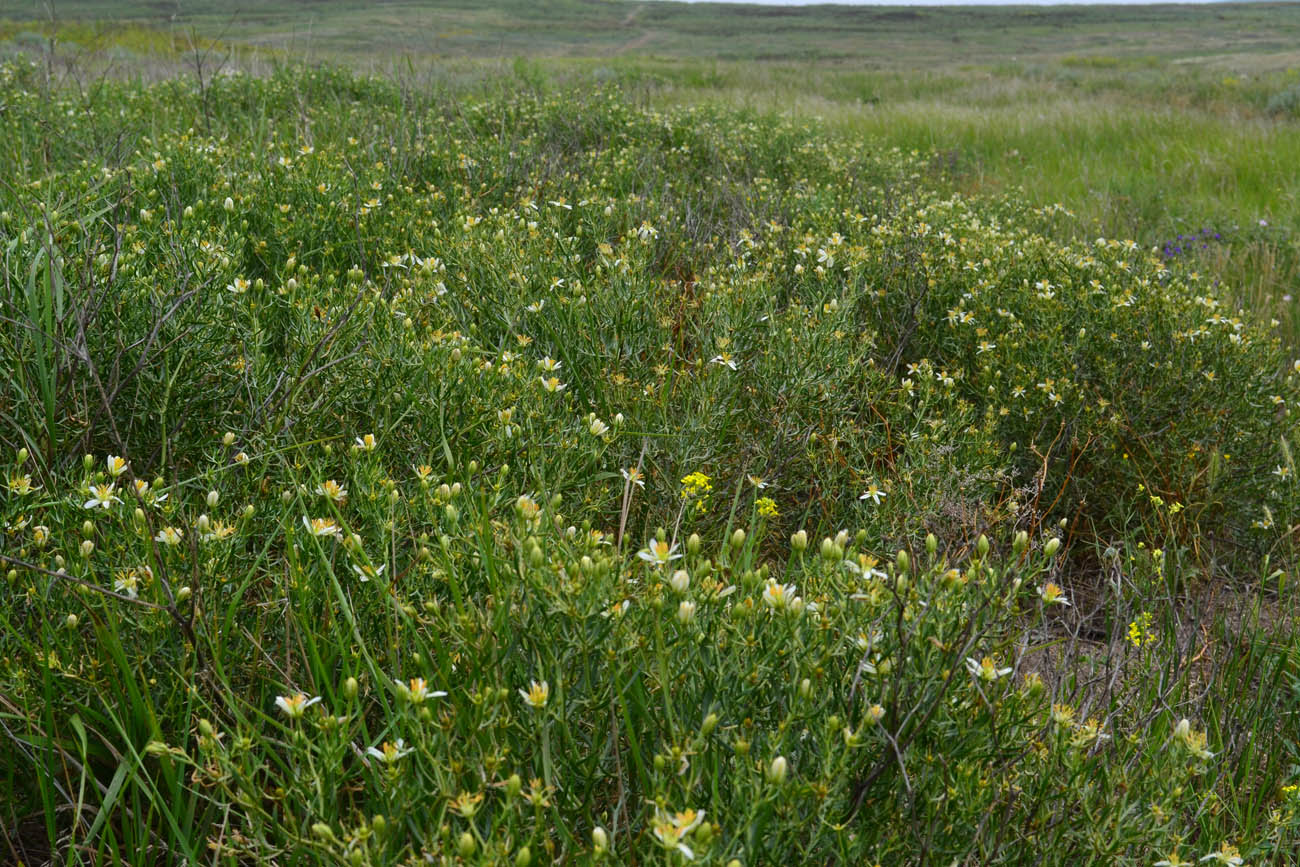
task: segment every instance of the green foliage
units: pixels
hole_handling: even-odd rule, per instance
[[[150,863],[159,851],[223,862],[644,861],[893,863],[918,856],[983,863],[1110,862],[1236,846],[1261,861],[1296,845],[1295,765],[1283,709],[1295,694],[1293,644],[1285,623],[1233,638],[1225,609],[1202,610],[1201,589],[1268,584],[1252,611],[1290,600],[1295,371],[1272,327],[1236,310],[1213,282],[1128,241],[1058,242],[1063,209],[951,195],[946,161],[756,112],[642,106],[617,87],[554,93],[522,62],[529,93],[476,98],[328,68],[51,92],[29,63],[0,67],[0,153],[20,179],[0,192],[3,265],[0,432],[6,458],[0,660],[7,828],[38,816],[41,840],[68,861]]]

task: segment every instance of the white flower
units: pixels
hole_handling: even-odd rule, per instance
[[[373,579],[378,580],[386,569],[386,565],[382,564],[377,566],[360,564],[353,564],[352,569],[358,575],[361,582],[365,583]]]
[[[986,656],[981,660],[977,661],[969,656],[966,660],[966,665],[971,674],[984,681],[991,682],[1012,672],[1012,668],[997,668],[992,658]]]
[[[763,603],[773,610],[779,611],[793,606],[799,598],[796,594],[797,589],[795,584],[781,584],[773,580],[769,580],[762,596]]]
[[[547,681],[543,681],[539,682],[534,680],[530,682],[528,690],[520,689],[518,691],[526,704],[536,709],[541,709],[545,707],[549,699],[549,685]]]
[[[883,499],[887,497],[887,493],[879,488],[874,482],[868,485],[866,491],[859,496],[859,500],[866,500],[870,499],[874,504],[879,504]]]
[[[688,860],[693,860],[694,855],[693,850],[684,843],[684,838],[700,824],[705,816],[704,812],[691,809],[675,814],[665,813],[656,806],[656,816],[652,824],[653,834],[663,847],[669,851],[677,851]]]
[[[639,469],[635,468],[621,469],[621,473],[626,482],[632,485],[643,488],[645,487],[645,483],[643,475]]]
[[[320,696],[309,698],[301,693],[290,696],[280,696],[276,698],[276,705],[291,719],[298,719],[303,716],[307,708],[321,701]]]
[[[656,540],[651,540],[646,548],[639,551],[637,555],[640,559],[657,566],[663,566],[673,560],[680,559],[682,555],[675,553],[678,546],[674,544],[670,546],[667,542]]]
[[[429,698],[443,697],[447,695],[446,691],[436,690],[429,690],[427,681],[423,678],[418,677],[410,679],[405,685],[397,681],[398,687],[413,704],[419,705]]]
[[[413,751],[405,746],[404,740],[400,738],[393,742],[383,742],[380,747],[371,747],[366,750],[367,754],[389,765],[393,764],[405,755]]]
[[[363,436],[355,438],[354,443],[355,448],[362,451],[373,451],[377,446],[377,442],[374,434],[367,434]]]
[[[333,520],[328,518],[314,518],[310,519],[306,516],[302,516],[302,522],[310,534],[317,537],[337,537],[341,536],[341,530],[337,523]]]
[[[1220,850],[1207,854],[1199,859],[1200,862],[1210,861],[1212,860],[1231,867],[1239,867],[1244,864],[1244,859],[1240,856],[1239,851],[1235,846],[1224,844]]]
[[[179,528],[171,527],[164,527],[154,536],[154,541],[170,546],[174,546],[179,544],[183,536],[182,532]]]
[[[100,508],[109,509],[113,503],[122,503],[121,499],[116,496],[114,483],[100,485],[93,485],[88,489],[92,497],[83,504],[86,509]]]
[[[729,353],[724,352],[710,359],[710,363],[728,367],[734,371],[738,369],[738,365]]]
[[[113,455],[109,455],[106,459],[108,473],[115,478],[119,477],[127,468],[127,463],[125,459],[119,456]]]
[[[599,437],[604,435],[609,430],[609,426],[601,420],[597,418],[589,422],[588,431],[594,436]]]
[[[1070,600],[1064,596],[1060,587],[1055,583],[1050,581],[1038,588],[1039,596],[1046,605],[1058,604],[1066,606],[1070,606]]]

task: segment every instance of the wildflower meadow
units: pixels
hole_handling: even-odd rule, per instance
[[[815,119],[709,103],[657,106],[617,82],[413,87],[403,78],[287,63],[263,75],[114,78],[53,89],[41,64],[11,59],[0,73],[0,633],[0,852],[23,864],[393,864],[866,865],[1295,864],[1300,847],[1300,660],[1295,591],[1300,348],[1281,323],[1255,310],[1183,248],[1220,242],[1213,226],[1185,239],[1077,236],[1071,203],[1036,202],[1012,191],[960,192],[937,154],[847,134]]]

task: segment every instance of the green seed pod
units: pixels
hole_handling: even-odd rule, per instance
[[[515,863],[516,867],[531,867],[532,859],[530,850],[528,846],[523,846],[518,852],[515,859]]]
[[[477,843],[473,835],[468,832],[463,832],[458,839],[457,850],[461,857],[468,859],[475,853],[477,847]]]
[[[988,538],[983,533],[978,537],[976,549],[981,558],[987,555],[990,548],[990,544]]]

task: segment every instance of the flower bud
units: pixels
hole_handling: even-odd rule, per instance
[[[83,466],[86,471],[90,471],[94,465],[94,456],[89,454],[83,455]]]
[[[530,867],[532,861],[530,848],[524,845],[518,852],[515,859],[515,863],[516,867]]]
[[[905,573],[908,571],[910,564],[909,556],[905,550],[900,549],[897,553],[896,558],[896,564],[897,568],[900,572]]]
[[[371,820],[371,829],[377,834],[383,834],[387,827],[386,817],[382,814],[375,814]]]
[[[710,736],[718,724],[719,718],[716,713],[710,713],[705,718],[701,727],[701,734],[704,738]]]
[[[24,447],[19,449],[16,455],[16,462],[20,465],[26,462],[29,456],[29,452],[27,448]]]
[[[518,774],[512,774],[506,781],[505,790],[508,797],[515,797],[520,793],[522,785],[522,780]]]
[[[226,212],[230,213],[234,211],[234,200],[230,197],[226,197],[223,203],[223,207]]]
[[[938,539],[933,533],[928,533],[925,542],[927,552],[930,557],[934,557],[937,551]]]
[[[806,531],[802,529],[791,536],[791,543],[792,549],[796,552],[801,553],[807,549],[808,545],[808,536]]]
[[[457,846],[457,850],[461,857],[468,859],[475,853],[477,847],[477,843],[473,835],[468,832],[462,832],[459,838]]]
[[[348,677],[344,683],[342,690],[345,698],[351,700],[355,699],[359,691],[359,685],[358,680],[354,677]]]
[[[1017,532],[1014,538],[1012,546],[1013,553],[1018,556],[1024,552],[1028,545],[1029,540],[1027,531],[1022,530]]]
[[[679,622],[685,625],[690,623],[694,620],[697,606],[695,602],[690,600],[682,600],[679,604],[677,616]]]
[[[693,533],[687,538],[686,548],[688,553],[692,555],[698,555],[701,549],[702,543],[701,537],[697,533]]]
[[[83,558],[88,558],[93,552],[95,548],[95,543],[89,539],[85,539],[80,546],[80,553]]]
[[[737,528],[731,535],[730,542],[732,546],[738,548],[743,545],[746,537],[745,530]]]
[[[782,756],[777,756],[772,762],[767,770],[767,777],[770,782],[779,785],[785,781],[788,770],[788,761]]]
[[[1062,541],[1057,537],[1052,537],[1046,544],[1044,550],[1047,556],[1051,557],[1055,555],[1059,549]]]
[[[75,629],[79,623],[78,615],[74,613],[69,613],[65,619],[65,626],[69,629]]]
[[[220,494],[215,490],[210,490],[206,496],[206,501],[208,508],[215,509],[220,499]]]
[[[809,699],[812,694],[812,681],[808,678],[803,678],[800,682],[798,688],[799,696],[804,699]]]
[[[684,570],[679,569],[674,572],[670,579],[670,585],[674,591],[680,594],[686,593],[690,585],[690,575]]]
[[[820,547],[820,553],[823,559],[830,561],[838,559],[836,555],[836,546],[834,542],[831,538],[827,537],[822,540]]]
[[[598,825],[593,828],[592,833],[592,838],[593,848],[596,854],[603,854],[608,848],[608,838],[607,833],[604,828]]]
[[[978,537],[976,549],[980,557],[984,557],[988,554],[990,547],[989,541],[986,535],[982,534]]]
[[[189,599],[192,595],[192,588],[188,586],[181,586],[176,592],[175,597],[178,602],[183,602]]]
[[[227,447],[233,445],[236,439],[236,435],[232,432],[226,432],[223,436],[222,441],[223,445]]]

